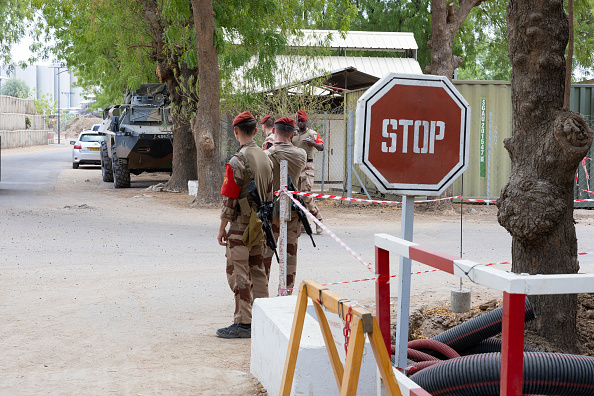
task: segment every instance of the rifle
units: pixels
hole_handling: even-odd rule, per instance
[[[253,179],[248,186],[248,190],[253,200],[256,204],[258,208],[257,213],[258,216],[262,222],[262,228],[266,236],[266,245],[272,250],[273,250],[278,262],[279,262],[279,257],[276,249],[277,247],[276,243],[271,226],[271,222],[273,217],[273,210],[274,202],[262,202],[259,196],[256,184]]]
[[[316,245],[312,235],[313,234],[312,229],[306,216],[302,209],[298,206],[292,200],[292,207],[296,212],[306,232],[309,236],[311,240],[314,247],[316,247]],[[291,179],[288,175],[288,181],[287,186],[290,191],[296,191]],[[304,202],[300,196],[296,195],[293,197],[303,206],[305,206]]]

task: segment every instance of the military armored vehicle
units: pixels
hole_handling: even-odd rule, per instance
[[[130,174],[138,175],[143,172],[172,172],[173,142],[170,102],[169,95],[165,84],[144,84],[137,90],[128,92],[125,97],[124,104],[112,106],[104,111],[103,120],[98,132],[106,135],[105,141],[101,143],[101,166],[103,181],[108,182],[113,182],[115,188],[130,188]]]

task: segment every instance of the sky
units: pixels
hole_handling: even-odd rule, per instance
[[[29,46],[33,43],[33,39],[27,36],[22,39],[18,44],[14,45],[11,49],[11,54],[14,62],[27,61],[32,54],[30,50],[29,51]],[[40,60],[35,62],[36,65],[50,65],[55,63],[48,60]]]

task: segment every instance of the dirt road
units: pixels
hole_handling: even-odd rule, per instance
[[[131,189],[114,190],[112,184],[102,183],[99,167],[70,168],[70,147],[52,147],[4,150],[3,158],[51,152],[61,160],[57,180],[37,190],[18,189],[16,184],[0,182],[0,334],[0,395],[73,394],[96,395],[252,395],[257,393],[257,381],[249,373],[250,340],[221,340],[214,335],[217,328],[229,325],[232,321],[233,299],[226,282],[224,251],[216,242],[218,208],[190,208],[191,198],[185,195],[149,192],[145,188],[164,180],[162,175],[133,176]],[[383,232],[400,235],[400,209],[355,205],[347,206],[322,201],[320,205],[327,226],[370,263],[374,261],[373,234]],[[314,249],[308,239],[300,238],[298,279],[311,278],[323,283],[370,278],[372,274],[326,235],[315,236],[318,247]],[[463,222],[463,257],[482,262],[510,261],[510,237],[496,222],[494,207],[467,206]],[[460,213],[425,213],[420,209],[415,219],[415,241],[455,255],[460,253]],[[459,283],[457,279],[443,274],[431,273],[413,277],[413,306],[448,299],[449,290]],[[331,286],[337,293],[364,303],[372,303],[374,295],[374,282],[360,282]],[[580,250],[594,250],[593,216],[583,210],[578,213],[578,233]],[[474,285],[464,285],[473,289],[475,302],[489,298],[493,294]],[[278,271],[273,268],[270,294],[276,295]],[[394,257],[391,271],[397,273],[397,261]]]

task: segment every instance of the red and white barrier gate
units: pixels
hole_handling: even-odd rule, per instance
[[[387,234],[375,234],[376,265],[376,287],[377,307],[376,315],[386,346],[390,348],[390,315],[389,252],[430,266],[451,274],[503,292],[502,343],[500,396],[522,396],[525,295],[540,295],[594,293],[594,274],[521,275],[503,271],[474,262],[443,253]],[[410,390],[409,395],[429,395],[397,370],[394,370],[402,390]]]

